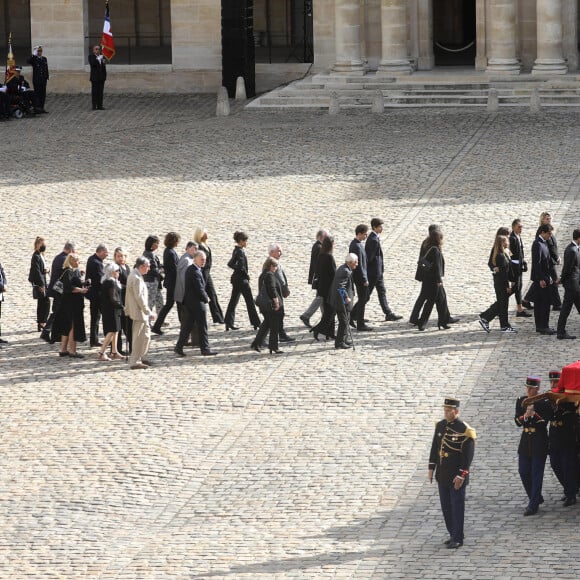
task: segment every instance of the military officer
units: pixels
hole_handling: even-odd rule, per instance
[[[434,471],[438,484],[440,500],[446,526],[450,536],[445,542],[448,549],[457,549],[463,545],[464,537],[464,519],[466,487],[469,481],[469,471],[474,453],[475,430],[458,418],[460,401],[454,398],[446,398],[443,405],[445,418],[438,422],[437,421],[429,459],[428,478],[432,483]]]
[[[567,402],[560,402],[555,407],[552,419],[549,428],[549,447],[550,463],[553,470],[564,491],[562,500],[565,507],[576,504],[576,494],[578,486],[577,479],[576,432],[578,417],[575,404]],[[558,393],[564,391],[558,384],[561,375],[560,371],[550,371],[549,376],[552,392]]]
[[[527,394],[519,398],[516,402],[515,415],[514,419],[517,426],[523,429],[518,449],[519,463],[519,474],[529,499],[528,505],[523,516],[535,515],[538,511],[539,505],[543,503],[542,488],[545,464],[548,451],[548,434],[547,429],[548,423],[552,417],[552,405],[547,401],[541,400],[524,407],[522,402],[527,398],[538,394],[541,382],[540,378],[536,376],[529,376],[526,381]]]

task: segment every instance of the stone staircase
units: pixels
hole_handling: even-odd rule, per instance
[[[542,106],[553,107],[580,107],[580,75],[569,75],[552,78],[540,78],[529,74],[508,78],[488,78],[484,75],[429,75],[417,73],[407,77],[384,77],[369,73],[363,76],[350,76],[327,74],[317,74],[276,89],[258,97],[245,107],[250,110],[279,109],[328,109],[334,93],[341,109],[371,108],[373,101],[380,92],[384,100],[384,108],[435,107],[486,107],[490,89],[497,90],[499,106],[528,107],[533,89],[538,90]]]

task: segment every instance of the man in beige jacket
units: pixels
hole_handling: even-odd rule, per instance
[[[147,354],[150,342],[151,333],[150,330],[150,322],[155,318],[148,306],[148,291],[143,276],[149,271],[150,263],[148,259],[140,256],[136,261],[135,267],[128,277],[127,281],[125,307],[125,313],[132,321],[132,330],[133,334],[131,355],[129,360],[131,369],[146,369],[152,364],[143,357]]]

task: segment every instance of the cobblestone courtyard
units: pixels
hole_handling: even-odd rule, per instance
[[[545,110],[538,116],[514,109],[490,115],[480,110],[398,110],[379,115],[356,111],[335,116],[313,112],[251,113],[237,108],[229,118],[214,118],[214,97],[105,97],[106,112],[90,112],[89,96],[48,99],[49,115],[0,124],[3,169],[0,175],[0,257],[10,284],[2,310],[2,336],[11,343],[0,350],[0,578],[412,578],[577,578],[580,505],[562,508],[560,488],[548,467],[543,491],[546,501],[535,518],[522,518],[526,502],[517,471],[518,430],[513,423],[514,404],[528,373],[540,373],[546,385],[548,371],[580,358],[580,341],[561,341],[534,333],[533,319],[510,318],[519,334],[482,333],[475,317],[495,299],[486,263],[496,228],[521,217],[528,256],[540,211],[551,210],[562,251],[580,221],[580,122],[577,110]],[[150,353],[154,368],[132,372],[124,362],[98,363],[95,350],[83,345],[84,360],[59,360],[57,346],[39,341],[27,276],[35,235],[46,236],[50,261],[72,237],[85,263],[99,242],[127,247],[131,260],[140,255],[147,234],[177,230],[186,242],[198,224],[207,227],[214,260],[213,276],[224,310],[230,294],[228,263],[235,229],[247,230],[253,291],[270,241],[280,241],[292,293],[286,304],[287,331],[298,340],[278,358],[248,349],[254,333],[240,304],[237,317],[241,330],[225,333],[223,326],[210,326],[210,343],[220,356],[203,359],[196,348],[181,360],[172,353],[178,330],[175,312],[165,335],[153,337]],[[316,342],[297,318],[314,295],[306,283],[311,245],[318,227],[328,227],[336,238],[336,262],[341,263],[357,223],[383,216],[387,290],[392,307],[405,318],[397,323],[383,323],[376,296],[367,310],[374,333],[355,334],[356,351],[335,351],[330,343]],[[428,484],[426,472],[434,421],[442,416],[441,401],[448,394],[462,399],[462,417],[479,432],[467,503],[465,547],[447,551],[436,486]],[[438,331],[433,317],[427,331],[420,334],[407,320],[420,286],[413,280],[418,246],[433,221],[445,229],[446,285],[451,312],[462,320],[449,331]],[[573,311],[567,330],[580,335],[580,317]]]

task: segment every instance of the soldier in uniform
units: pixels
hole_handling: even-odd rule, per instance
[[[553,470],[564,491],[562,499],[564,507],[576,504],[576,493],[578,488],[577,477],[576,434],[578,416],[575,404],[568,402],[560,402],[555,407],[549,430],[549,447],[550,463]],[[549,375],[552,392],[558,393],[564,390],[557,385],[561,375],[560,371],[550,371]]]
[[[458,418],[460,401],[453,398],[446,398],[444,402],[444,419],[436,423],[436,426],[429,459],[428,478],[432,483],[434,471],[438,485],[440,500],[446,526],[450,536],[445,542],[448,549],[457,549],[463,545],[464,537],[464,526],[465,494],[469,479],[469,471],[474,453],[475,430]]]
[[[548,436],[547,427],[553,413],[551,404],[547,401],[541,400],[524,408],[523,401],[527,398],[538,394],[541,381],[539,377],[532,376],[527,378],[526,383],[527,394],[519,398],[516,402],[515,415],[514,419],[517,426],[523,429],[518,449],[519,461],[519,473],[529,500],[524,516],[535,515],[538,511],[539,505],[543,503],[542,488],[545,464],[548,451]]]

